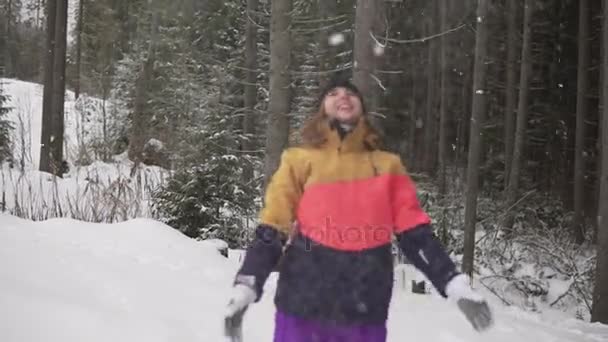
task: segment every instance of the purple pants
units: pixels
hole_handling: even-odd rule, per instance
[[[275,322],[274,342],[385,342],[387,333],[385,324],[369,325],[333,325],[323,324],[317,321],[308,320],[288,315],[277,310]]]

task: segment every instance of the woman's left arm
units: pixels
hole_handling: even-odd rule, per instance
[[[404,254],[416,268],[422,272],[444,298],[449,298],[456,301],[460,309],[476,330],[484,330],[492,326],[492,315],[484,298],[473,291],[469,284],[468,277],[458,271],[456,266],[447,253],[443,245],[434,237],[430,219],[420,206],[418,199],[415,185],[407,173],[400,159],[391,171],[393,179],[391,199],[395,234],[400,248]]]

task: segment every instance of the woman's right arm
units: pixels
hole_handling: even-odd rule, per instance
[[[244,261],[235,278],[235,283],[249,286],[256,291],[256,302],[260,299],[264,285],[269,275],[277,264],[282,254],[284,244],[291,232],[297,206],[302,193],[301,179],[298,175],[300,171],[297,166],[297,149],[288,149],[282,153],[280,164],[278,168],[271,178],[266,189],[263,208],[260,213],[259,224],[256,229],[254,239],[247,249]]]

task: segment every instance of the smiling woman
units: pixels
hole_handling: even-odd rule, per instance
[[[394,235],[407,258],[431,281],[442,296],[454,298],[473,326],[480,331],[488,328],[492,322],[491,313],[484,299],[472,291],[465,276],[459,273],[444,249],[433,237],[429,217],[421,208],[417,199],[415,186],[397,155],[379,149],[377,135],[368,123],[363,96],[353,84],[344,79],[334,79],[320,95],[318,111],[303,128],[303,145],[283,151],[279,167],[270,180],[254,241],[249,247],[242,266],[235,279],[234,295],[227,308],[226,321],[227,335],[237,336],[244,312],[249,304],[259,300],[270,272],[281,258],[275,301],[277,311],[274,342],[324,342],[340,340],[359,342],[384,342],[387,336],[386,323],[392,293],[393,275],[391,244]],[[283,247],[289,236],[291,242],[283,254]]]
[[[335,84],[330,84],[330,88],[324,96],[323,109],[327,117],[338,121],[345,124],[355,124],[362,115],[363,113],[363,109],[362,102],[358,93],[355,88],[350,87],[349,83],[337,83]]]

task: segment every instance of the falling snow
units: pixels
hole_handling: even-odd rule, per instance
[[[383,46],[377,42],[376,43],[373,49],[374,55],[378,57],[383,55],[384,53],[384,46]]]
[[[336,46],[341,44],[345,42],[344,34],[340,33],[334,33],[330,35],[328,41],[331,46]]]

